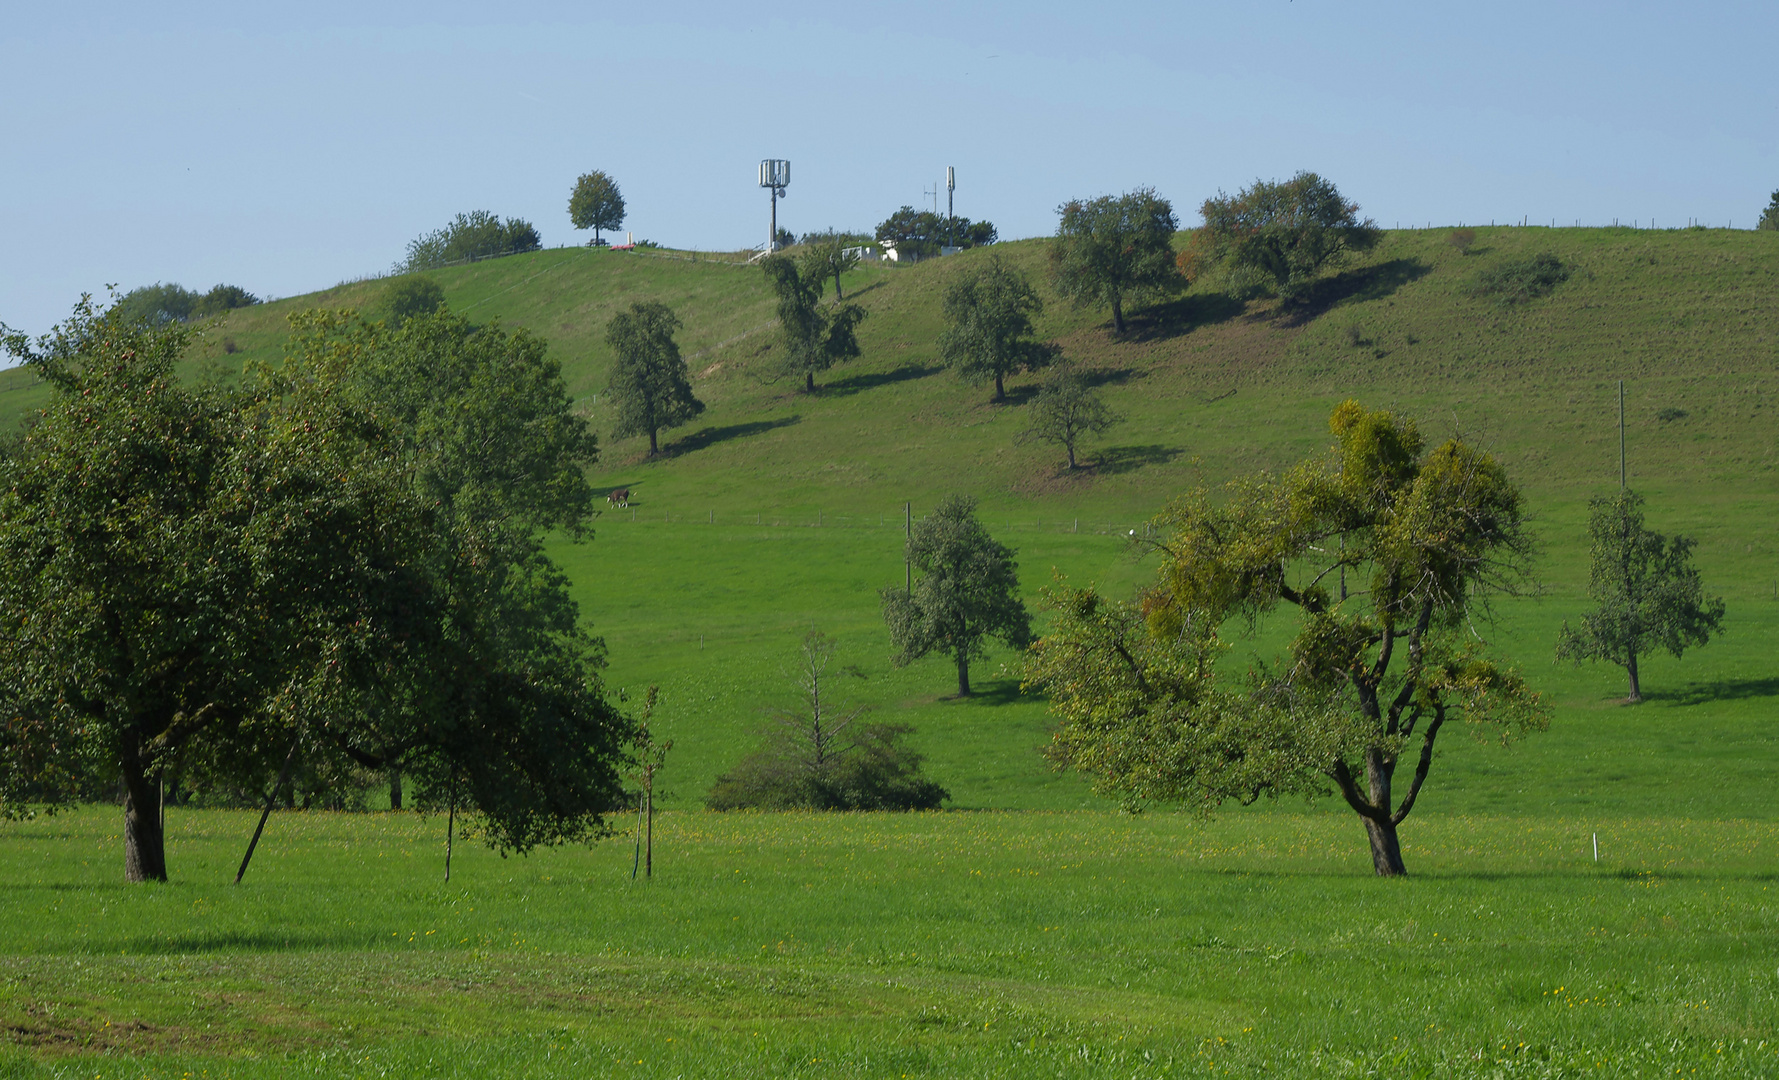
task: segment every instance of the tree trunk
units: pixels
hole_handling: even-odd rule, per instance
[[[164,846],[164,830],[160,810],[158,784],[145,775],[140,759],[133,752],[127,751],[121,769],[124,788],[126,881],[134,882],[167,880]]]
[[[969,696],[971,692],[969,680],[968,657],[966,651],[960,650],[956,655],[958,680],[958,696]]]
[[[815,385],[813,379],[813,371],[806,371],[806,378],[805,393],[815,393]]]
[[[651,428],[649,433],[650,435],[650,456],[658,455],[657,429]]]
[[[399,811],[403,809],[403,791],[401,770],[399,766],[391,765],[388,770],[389,778],[390,810]]]
[[[1072,440],[1064,443],[1068,458],[1069,469],[1074,471],[1077,467],[1074,444]]]
[[[1375,871],[1378,876],[1401,876],[1407,874],[1401,856],[1396,825],[1387,819],[1393,808],[1392,784],[1395,761],[1387,758],[1378,749],[1371,749],[1365,755],[1366,779],[1370,805],[1381,811],[1387,818],[1381,821],[1368,816],[1363,816],[1372,851]]]
[[[994,400],[998,402],[1004,400],[1005,394],[1003,380],[1003,373],[997,369],[995,376],[995,391]]]
[[[1374,863],[1374,869],[1377,876],[1406,876],[1406,871],[1401,854],[1396,825],[1387,820],[1379,821],[1370,817],[1363,817]]]
[[[1115,331],[1121,334],[1125,332],[1126,326],[1122,311],[1121,300],[1116,298],[1112,302],[1112,312]]]
[[[1635,703],[1641,701],[1640,686],[1637,653],[1633,650],[1628,653],[1628,661],[1626,668],[1628,674],[1629,688],[1628,701]]]
[[[841,274],[836,272],[835,277],[837,301],[844,300],[841,283]]]

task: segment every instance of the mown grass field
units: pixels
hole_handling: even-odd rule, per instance
[[[629,839],[506,861],[462,844],[450,886],[441,882],[443,821],[406,815],[276,814],[245,886],[227,887],[252,819],[232,812],[173,812],[169,887],[123,887],[115,807],[0,828],[0,1075],[889,1076],[1779,1076],[1779,722],[1779,422],[1779,234],[1495,228],[1462,256],[1436,231],[1395,233],[1298,312],[1195,293],[1140,313],[1119,340],[1099,313],[1052,302],[1041,323],[1127,416],[1070,476],[1054,453],[1014,442],[1034,380],[1015,378],[1002,406],[939,368],[934,345],[944,284],[985,253],[849,276],[846,290],[868,309],[862,360],[830,372],[813,398],[771,373],[771,305],[757,271],[666,257],[559,249],[441,272],[452,306],[548,337],[579,404],[603,431],[604,320],[634,298],[675,304],[705,413],[646,461],[646,440],[607,441],[595,480],[635,492],[634,512],[607,514],[590,543],[553,547],[609,657],[613,687],[662,686],[657,731],[672,739],[654,883],[631,885]],[[1506,603],[1480,631],[1549,696],[1552,730],[1504,750],[1453,730],[1403,836],[1411,880],[1376,882],[1351,813],[1330,803],[1231,810],[1208,825],[1161,810],[1123,816],[1039,757],[1049,727],[1043,702],[1017,694],[1016,656],[1001,650],[976,669],[977,696],[955,701],[945,660],[892,669],[875,590],[901,581],[901,512],[957,490],[977,495],[992,531],[1016,548],[1029,600],[1058,572],[1120,593],[1149,576],[1125,537],[1180,491],[1318,452],[1329,408],[1348,395],[1415,414],[1436,437],[1458,429],[1498,450],[1538,518],[1540,595]],[[870,677],[847,688],[882,719],[906,722],[955,809],[917,817],[712,815],[697,809],[712,779],[745,752],[769,707],[794,701],[786,670],[811,625],[830,633]],[[1647,662],[1644,705],[1625,708],[1619,671],[1553,663],[1556,628],[1584,608],[1586,498],[1617,483],[1616,384],[1625,378],[1631,474],[1655,528],[1694,535],[1707,588],[1728,601],[1727,635],[1684,659]],[[376,310],[381,283],[364,282],[237,313],[211,330],[191,362],[194,375],[278,356],[286,313],[320,303]],[[1550,298],[1511,310],[1468,295],[1481,268],[1545,249],[1577,268]],[[44,397],[25,372],[0,373],[0,411],[19,416]],[[1041,241],[999,247],[1042,281]],[[1266,623],[1243,648],[1269,653],[1288,627]]]
[[[115,811],[90,810],[7,829],[0,908],[0,1017],[11,1037],[0,1071],[28,1077],[535,1076],[1703,1076],[1766,1077],[1778,1072],[1779,826],[1769,822],[1630,817],[1428,815],[1406,840],[1415,879],[1376,881],[1343,814],[1243,813],[1206,825],[1175,815],[1058,812],[850,815],[666,813],[656,822],[656,878],[632,883],[627,842],[508,861],[459,845],[451,883],[441,881],[443,821],[408,815],[279,814],[243,887],[226,884],[253,819],[248,813],[174,811],[169,838],[178,880],[161,888],[118,883]]]

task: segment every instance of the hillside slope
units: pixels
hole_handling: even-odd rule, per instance
[[[595,543],[557,549],[592,624],[610,643],[614,685],[663,685],[662,725],[679,742],[672,785],[680,801],[695,801],[787,691],[781,670],[811,624],[841,636],[846,660],[873,670],[858,699],[917,726],[935,772],[966,806],[1071,806],[1093,801],[1078,781],[1048,774],[1034,752],[1047,728],[1042,703],[1019,697],[1004,653],[984,665],[977,699],[951,702],[943,660],[892,671],[875,589],[901,580],[900,515],[956,490],[978,495],[991,527],[1020,549],[1024,585],[1034,602],[1053,569],[1123,590],[1148,573],[1116,539],[1187,487],[1295,460],[1325,445],[1328,409],[1347,396],[1411,413],[1436,437],[1457,429],[1498,451],[1539,517],[1543,599],[1512,605],[1491,634],[1558,703],[1556,729],[1506,758],[1453,739],[1420,813],[1539,804],[1633,809],[1660,797],[1676,768],[1718,776],[1698,813],[1779,813],[1757,790],[1779,756],[1779,732],[1764,720],[1779,689],[1770,661],[1779,649],[1779,424],[1773,418],[1779,367],[1779,233],[1485,228],[1468,255],[1451,248],[1445,230],[1399,232],[1334,276],[1299,310],[1196,293],[1135,314],[1129,334],[1115,338],[1106,313],[1060,303],[1044,282],[1045,241],[1023,241],[910,267],[868,266],[847,277],[846,292],[871,312],[861,329],[864,358],[829,372],[813,397],[773,372],[772,302],[759,271],[679,255],[557,249],[438,272],[455,310],[532,329],[549,340],[580,406],[604,434],[605,320],[635,299],[674,305],[705,413],[694,425],[665,434],[663,457],[647,461],[645,440],[606,440],[595,481],[635,492],[636,510],[604,519]],[[1586,498],[1617,483],[1617,380],[1625,379],[1631,481],[1648,495],[1651,525],[1696,536],[1707,585],[1730,602],[1729,635],[1686,661],[1651,660],[1652,702],[1634,711],[1612,708],[1622,680],[1613,668],[1557,669],[1550,658],[1556,626],[1584,603]],[[1039,328],[1096,377],[1126,421],[1084,455],[1095,466],[1070,475],[1056,452],[1015,442],[1035,379],[1013,379],[1003,406],[938,365],[942,291],[956,275],[993,256],[1030,271],[1048,303]],[[362,282],[233,313],[209,329],[190,366],[225,374],[249,358],[276,359],[291,310],[351,305],[375,317],[384,282]],[[1469,293],[1483,269],[1546,250],[1576,269],[1550,297],[1507,310]],[[43,393],[21,373],[0,374],[0,408],[16,415]]]

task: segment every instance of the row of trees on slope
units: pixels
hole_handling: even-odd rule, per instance
[[[539,339],[433,311],[394,329],[338,312],[300,316],[282,365],[254,367],[238,388],[186,384],[173,373],[193,334],[181,324],[153,328],[82,301],[68,321],[37,342],[8,332],[6,351],[39,371],[55,395],[34,426],[0,456],[0,712],[0,810],[11,816],[122,788],[126,874],[133,881],[167,877],[160,788],[164,778],[264,789],[298,760],[403,770],[427,803],[475,811],[489,843],[508,851],[597,835],[617,800],[630,725],[602,688],[603,645],[582,628],[564,576],[543,553],[545,531],[584,534],[594,503],[582,472],[598,449]]]

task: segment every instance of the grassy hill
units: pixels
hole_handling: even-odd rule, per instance
[[[900,579],[900,516],[954,490],[978,495],[989,523],[1020,550],[1025,586],[1034,596],[1055,570],[1122,588],[1147,575],[1118,538],[1184,489],[1313,454],[1325,443],[1327,411],[1346,396],[1414,414],[1436,436],[1456,429],[1494,448],[1531,497],[1544,541],[1543,600],[1513,605],[1493,632],[1559,702],[1556,730],[1507,758],[1454,741],[1420,811],[1508,806],[1526,785],[1537,799],[1631,807],[1656,798],[1672,768],[1699,768],[1754,780],[1779,754],[1766,712],[1779,690],[1769,662],[1779,642],[1779,516],[1774,389],[1779,387],[1779,233],[1486,228],[1466,255],[1449,245],[1446,230],[1395,232],[1294,309],[1197,292],[1135,314],[1126,336],[1111,334],[1107,313],[1060,303],[1044,283],[1045,241],[1023,241],[910,267],[869,265],[848,276],[846,293],[868,309],[861,360],[829,372],[813,397],[774,373],[772,302],[759,271],[686,253],[556,249],[436,273],[455,310],[530,328],[549,340],[581,408],[604,431],[605,320],[636,299],[664,300],[684,319],[681,343],[708,409],[696,424],[666,434],[664,456],[648,461],[645,439],[606,441],[595,481],[635,492],[635,511],[606,517],[593,544],[559,547],[589,618],[610,643],[614,684],[663,684],[678,800],[694,801],[785,693],[784,668],[803,629],[818,623],[874,675],[858,696],[917,728],[934,770],[965,806],[1076,806],[1094,802],[1077,781],[1047,773],[1032,750],[1045,739],[1046,716],[991,659],[977,700],[952,702],[940,660],[893,671],[874,591]],[[1556,625],[1582,603],[1585,501],[1617,480],[1617,380],[1625,379],[1630,470],[1657,528],[1695,535],[1708,586],[1729,600],[1729,636],[1683,663],[1651,662],[1652,702],[1634,711],[1609,707],[1620,690],[1615,670],[1554,668],[1549,658]],[[1094,466],[1069,474],[1055,451],[1014,443],[1035,379],[1013,379],[1005,405],[941,369],[935,348],[943,290],[956,275],[992,256],[1030,271],[1048,301],[1039,329],[1097,377],[1126,421],[1084,455]],[[233,313],[210,327],[192,370],[227,373],[249,358],[277,358],[291,310],[348,305],[376,318],[384,283],[371,280]],[[1470,293],[1484,269],[1547,250],[1576,270],[1550,297],[1508,309]],[[1777,809],[1760,785],[1699,785],[1700,812],[1771,814]],[[0,375],[0,407],[19,412],[42,396],[24,372]],[[1590,767],[1603,742],[1619,747],[1609,762]]]

